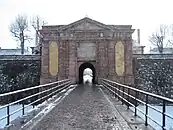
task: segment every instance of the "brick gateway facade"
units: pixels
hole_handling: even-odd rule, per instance
[[[93,82],[99,83],[99,78],[107,78],[122,83],[129,84],[133,84],[132,61],[132,34],[134,30],[131,25],[106,25],[104,24],[86,17],[82,19],[68,25],[44,26],[40,31],[43,36],[42,43],[42,53],[41,78],[40,80],[41,84],[55,81],[68,78],[72,80],[73,83],[78,83],[83,81],[81,77],[84,69],[87,68],[92,68],[94,76]]]

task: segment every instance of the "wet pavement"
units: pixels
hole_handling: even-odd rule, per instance
[[[109,101],[105,98],[103,91],[101,90],[99,86],[86,84],[84,85],[79,85],[61,102],[49,113],[39,122],[33,127],[32,126],[32,130],[121,130],[126,129],[126,130],[130,129],[130,128],[127,123],[123,120],[123,117],[120,121],[121,116],[112,106]]]

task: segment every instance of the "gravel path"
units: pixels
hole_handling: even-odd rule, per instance
[[[120,115],[115,115],[112,108],[109,101],[106,99],[103,93],[98,86],[94,85],[90,85],[86,84],[87,85],[79,85],[60,103],[49,113],[31,130],[123,130],[124,127],[121,127],[119,122],[117,118]]]

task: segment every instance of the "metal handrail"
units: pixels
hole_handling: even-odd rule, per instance
[[[147,127],[148,123],[148,119],[149,119],[158,125],[162,127],[162,130],[166,130],[165,126],[166,122],[166,117],[171,118],[169,119],[173,120],[173,117],[167,113],[166,112],[166,103],[170,103],[173,104],[173,100],[159,95],[154,94],[135,88],[125,85],[118,83],[107,79],[103,79],[102,77],[101,81],[103,82],[101,82],[103,86],[114,94],[118,97],[118,100],[121,99],[122,103],[126,102],[127,108],[128,110],[130,105],[135,108],[134,116],[138,115],[137,114],[137,110],[144,115],[145,115],[145,124]],[[162,100],[163,103],[162,107],[162,111],[150,105],[148,102],[149,99],[148,98],[149,96],[153,97],[157,99]],[[148,115],[148,108],[150,108],[157,112],[162,114],[162,124],[160,124],[155,120]],[[138,108],[137,109],[137,104],[138,102],[143,104],[146,107],[145,112],[144,112]],[[138,93],[141,93],[145,95],[145,101],[142,101],[142,100],[138,98]],[[133,99],[135,103],[134,104],[130,102],[129,98],[131,98]],[[130,90],[133,90],[133,94],[130,94]],[[126,92],[125,90],[126,88]]]
[[[7,119],[7,125],[9,125],[10,121],[10,116],[22,110],[22,115],[26,114],[25,113],[25,108],[26,108],[31,105],[40,101],[42,101],[47,98],[51,96],[52,96],[58,92],[59,92],[69,87],[71,83],[72,82],[68,79],[64,79],[66,80],[63,80],[51,83],[41,85],[32,87],[30,88],[23,89],[7,93],[0,94],[0,97],[3,97],[11,95],[15,95],[19,93],[26,92],[30,90],[40,89],[44,87],[48,87],[52,86],[51,88],[37,92],[35,94],[28,96],[25,97],[16,101],[12,102],[0,107],[0,110],[6,107],[7,107],[7,115],[4,116],[0,118],[0,121],[5,119],[6,117]],[[21,102],[22,102],[22,107],[10,113],[9,108],[10,106]],[[40,96],[39,99],[36,100],[30,103],[25,106],[23,101],[30,99],[34,97],[37,97],[35,96]],[[46,95],[43,96],[41,95],[44,94]],[[49,91],[49,94],[45,94],[46,93],[48,93]]]
[[[117,85],[120,85],[122,87],[128,88],[132,90],[137,91],[144,94],[157,98],[161,99],[162,100],[167,100],[168,102],[172,102],[173,104],[173,99],[172,99],[158,95],[151,93],[138,89],[125,85],[112,81],[107,79],[102,79],[111,83],[113,83]]]
[[[14,94],[21,92],[23,92],[35,89],[43,87],[45,87],[56,84],[67,81],[68,80],[70,79],[67,79],[59,81],[46,84],[35,86],[30,88],[20,89],[22,90],[17,90],[12,92],[8,92],[6,93],[0,94],[0,97],[8,96]]]
[[[31,98],[46,92],[50,91],[50,89],[47,90],[43,91],[42,91],[33,95],[29,96],[26,97],[19,100],[13,102],[0,107],[0,109],[4,108],[8,106],[10,106],[20,102]],[[26,92],[22,90],[24,90],[28,91],[28,90],[28,89],[22,89],[20,92],[20,90],[16,90],[19,92],[17,93],[24,92]],[[60,87],[67,84],[69,82],[65,83],[55,87],[54,88]],[[31,87],[36,89],[39,88],[40,88],[41,84],[40,86],[35,87]],[[12,92],[13,94],[17,94],[15,92],[17,91],[14,91],[14,93]],[[56,84],[57,82],[53,82]],[[29,89],[29,90],[32,90],[34,89]],[[62,83],[60,82],[58,82],[58,83]],[[7,94],[9,93],[4,93]],[[48,85],[50,85],[49,83]],[[11,95],[11,91],[10,94]],[[52,83],[51,84],[52,86]]]

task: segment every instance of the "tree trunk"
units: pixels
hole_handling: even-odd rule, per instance
[[[24,52],[24,42],[22,42],[21,45],[21,53],[23,56]]]

